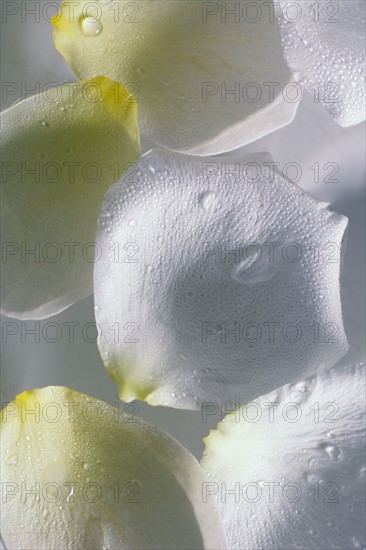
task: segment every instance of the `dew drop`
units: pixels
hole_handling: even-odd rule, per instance
[[[339,448],[337,446],[326,443],[327,444],[322,445],[322,448],[333,462],[339,461],[341,458],[341,452]]]
[[[7,465],[12,466],[16,465],[18,462],[18,460],[16,456],[14,455],[12,455],[6,459],[8,460],[6,461]]]
[[[43,128],[48,128],[50,127],[50,123],[46,121],[41,121],[40,124]]]
[[[318,475],[315,473],[310,472],[306,472],[305,475],[305,479],[308,484],[312,485],[316,483],[321,481]]]
[[[130,228],[132,228],[136,227],[137,223],[136,220],[132,219],[131,219],[128,224]]]
[[[201,207],[203,210],[211,212],[215,210],[218,204],[218,200],[214,192],[207,191],[199,195],[199,203]]]
[[[256,255],[242,261],[237,265],[234,268],[231,274],[232,279],[242,284],[255,284],[269,281],[276,274],[277,268],[276,263],[271,263],[265,255]]]
[[[310,468],[312,468],[316,467],[318,464],[318,463],[317,459],[313,458],[310,458],[308,464]]]
[[[85,463],[84,462],[83,467],[85,471],[89,471],[91,469],[91,465],[89,463]]]
[[[297,390],[302,393],[307,393],[309,392],[309,388],[305,382],[301,382],[297,384],[296,387]]]
[[[84,35],[87,36],[93,37],[98,35],[102,32],[103,28],[102,22],[92,17],[83,17],[81,23],[81,29]]]

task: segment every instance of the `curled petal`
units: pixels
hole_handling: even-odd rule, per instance
[[[92,293],[93,263],[100,258],[94,243],[97,219],[105,192],[139,156],[139,141],[135,98],[119,84],[100,76],[89,81],[66,85],[26,99],[1,114],[2,138],[2,279],[2,313],[19,318],[43,318],[54,314]]]
[[[193,409],[208,401],[241,403],[312,372],[319,364],[332,365],[347,351],[347,345],[342,322],[339,288],[340,255],[341,243],[347,220],[329,211],[326,204],[316,201],[273,171],[273,162],[266,156],[196,158],[155,150],[142,157],[133,175],[126,177],[107,194],[99,220],[97,241],[107,261],[95,265],[95,289],[96,319],[100,328],[99,347],[108,372],[119,387],[120,397],[125,400],[145,399],[151,404]]]
[[[337,550],[365,547],[365,448],[364,444],[365,418],[365,368],[363,364],[350,367],[335,367],[297,384],[286,386],[260,398],[227,416],[205,440],[206,449],[201,463],[210,480],[203,492],[205,502],[216,501],[220,509],[229,547],[233,549],[252,548],[271,550],[284,550],[295,548],[299,550]]]
[[[314,4],[309,2],[291,3],[286,0],[280,0],[277,6],[285,57],[290,66],[304,81],[315,102],[320,102],[340,125],[346,127],[365,121],[365,4],[364,0],[340,0],[334,3],[323,0]]]
[[[187,153],[203,155],[216,154],[237,148],[291,122],[295,114],[298,103],[287,88],[293,78],[283,56],[278,25],[274,18],[269,4],[261,15],[253,13],[253,3],[246,0],[240,2],[210,3],[199,0],[174,1],[168,0],[141,0],[134,2],[122,0],[97,4],[83,0],[62,3],[59,15],[53,19],[55,45],[79,78],[89,78],[100,73],[122,83],[137,95],[139,102],[139,127],[143,136],[166,148]],[[221,13],[223,6],[228,13]]]
[[[199,465],[190,453],[169,436],[133,416],[133,407],[129,414],[88,396],[63,387],[48,387],[22,393],[2,411],[1,434],[2,447],[1,464],[3,492],[1,522],[1,531],[6,547],[24,550],[31,548],[55,550],[62,548],[94,549],[99,548],[160,548],[164,549],[225,548],[222,528],[215,505],[203,506],[200,492],[205,478]]]

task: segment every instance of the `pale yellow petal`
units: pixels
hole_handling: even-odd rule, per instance
[[[206,479],[196,459],[170,436],[137,418],[91,397],[63,387],[48,387],[26,392],[20,395],[2,411],[1,434],[2,447],[1,462],[3,496],[1,520],[1,532],[7,549],[29,550],[92,549],[171,549],[226,548],[221,523],[215,506],[202,503],[201,492]]]
[[[95,244],[96,222],[105,192],[139,156],[139,140],[137,124],[137,105],[134,97],[122,86],[103,77],[98,77],[93,80],[62,86],[24,100],[1,114],[2,138],[2,280],[2,311],[8,315],[23,318],[43,318],[59,312],[78,300],[92,294],[92,275],[95,261],[102,260]]]

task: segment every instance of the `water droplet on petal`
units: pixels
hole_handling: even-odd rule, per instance
[[[324,450],[331,460],[335,462],[340,460],[341,458],[341,452],[339,448],[337,446],[326,443],[320,447]]]
[[[215,210],[218,204],[218,200],[216,196],[213,192],[208,191],[203,193],[199,196],[199,203],[202,208],[206,211],[210,211],[211,212]]]
[[[103,24],[98,20],[92,17],[83,17],[81,23],[81,27],[82,31],[85,36],[90,36],[90,37],[99,35],[102,32],[103,28]]]
[[[296,383],[296,388],[299,392],[303,393],[307,393],[309,392],[309,388],[305,382],[301,382],[297,384]]]
[[[314,458],[310,458],[308,464],[310,468],[312,468],[316,467],[318,464],[318,460]]]
[[[14,455],[12,455],[8,457],[6,461],[7,465],[13,466],[17,464],[18,462],[18,460],[16,456]]]
[[[321,480],[318,474],[311,472],[306,472],[305,475],[305,479],[307,483],[311,485],[321,481]]]
[[[244,260],[237,265],[233,270],[231,276],[233,279],[242,284],[255,284],[269,281],[276,273],[277,269],[277,264],[269,261],[269,257],[260,253]]]

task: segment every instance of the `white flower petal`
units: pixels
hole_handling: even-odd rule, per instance
[[[307,2],[289,2],[285,0],[279,0],[278,11],[285,57],[290,67],[306,80],[306,86],[316,102],[321,102],[335,120],[342,126],[351,126],[365,120],[365,0],[340,0],[333,2],[322,0],[315,3]]]
[[[1,279],[2,313],[19,318],[43,318],[54,314],[92,293],[93,264],[99,257],[95,244],[95,234],[97,219],[105,192],[139,156],[139,142],[136,107],[133,97],[119,84],[102,77],[88,81],[62,86],[31,97],[15,105],[1,114],[2,138],[2,275]]]
[[[283,57],[279,29],[276,21],[270,22],[271,6],[264,7],[262,15],[253,12],[253,2],[227,2],[223,5],[196,0],[177,1],[163,0],[141,0],[134,2],[119,0],[112,3],[105,2],[98,5],[84,1],[66,2],[61,6],[60,17],[55,18],[54,44],[80,79],[103,74],[128,86],[139,99],[139,126],[142,135],[167,148],[192,154],[207,155],[228,151],[252,141],[292,121],[299,101],[288,101],[288,96],[293,97],[286,87],[293,78]],[[70,19],[70,4],[75,15]],[[225,13],[235,9],[238,15]]]
[[[202,504],[201,489],[205,478],[199,465],[190,453],[165,433],[142,421],[91,397],[63,387],[50,387],[23,393],[2,411],[1,435],[2,445],[1,464],[3,496],[2,501],[1,532],[7,548],[58,550],[62,548],[88,549],[145,548],[174,549],[203,548],[226,548],[221,523],[214,503],[208,506]]]
[[[227,416],[206,439],[206,449],[201,463],[210,480],[203,492],[205,502],[215,499],[220,509],[229,545],[231,549],[254,548],[261,550],[336,550],[365,548],[365,448],[364,443],[365,371],[364,364],[351,367],[333,368],[297,384],[286,386],[260,398]]]
[[[216,157],[203,159],[155,150],[142,157],[133,176],[127,177],[108,192],[99,221],[97,239],[106,260],[95,265],[95,289],[96,319],[100,328],[99,347],[109,374],[118,385],[121,399],[146,399],[150,404],[197,409],[205,401],[241,403],[313,372],[319,364],[333,365],[348,350],[342,323],[339,291],[340,247],[347,220],[329,211],[326,204],[314,200],[271,170],[271,162],[264,154],[238,158]]]

